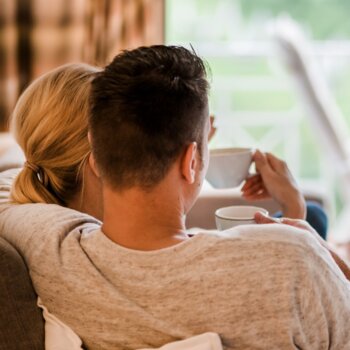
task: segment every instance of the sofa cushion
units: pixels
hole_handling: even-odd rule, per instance
[[[12,245],[0,237],[0,334],[0,350],[16,350],[21,349],[42,350],[45,348],[44,343],[44,323],[41,311],[37,306],[37,295],[35,294],[27,268],[22,258]]]

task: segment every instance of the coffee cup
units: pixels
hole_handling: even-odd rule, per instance
[[[260,212],[268,216],[268,211],[260,207],[252,206],[228,206],[230,207],[225,207],[218,209],[215,213],[215,217],[216,225],[218,230],[225,230],[239,225],[254,224],[256,223],[254,219],[255,213]]]
[[[254,150],[251,148],[225,148],[219,149],[211,150],[208,170],[206,176],[206,178],[211,185],[215,188],[230,188],[239,186],[249,175],[249,169],[252,162],[252,157]]]

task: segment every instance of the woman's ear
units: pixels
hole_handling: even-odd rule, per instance
[[[182,159],[181,168],[182,175],[186,181],[190,184],[193,184],[195,180],[196,176],[197,166],[197,159],[196,155],[197,151],[197,142],[193,142],[186,147],[184,155]]]

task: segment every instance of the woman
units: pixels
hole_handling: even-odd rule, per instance
[[[102,218],[99,183],[98,179],[91,170],[87,160],[90,153],[90,148],[87,135],[88,131],[88,101],[90,82],[94,75],[100,69],[84,64],[69,64],[60,67],[40,77],[29,86],[19,98],[11,119],[11,128],[16,140],[23,151],[27,161],[15,180],[11,193],[12,200],[17,203],[53,203],[81,211],[100,219]]]
[[[22,149],[27,160],[22,170],[10,170],[10,177],[16,176],[11,191],[11,200],[17,203],[50,203],[65,206],[91,215],[102,220],[101,192],[98,179],[91,170],[87,161],[90,151],[87,134],[88,130],[88,99],[91,78],[100,70],[95,67],[83,64],[70,64],[58,68],[42,76],[33,82],[21,96],[12,115],[11,128],[18,143]],[[37,304],[44,309],[43,313],[45,320],[45,349],[57,348],[59,341],[61,348],[80,349],[81,341],[73,331],[58,320],[46,310],[39,300]],[[25,324],[32,323],[40,330],[42,323],[39,314],[25,313],[20,310],[14,311],[14,307],[21,307],[18,301],[14,301],[8,311],[7,323],[11,327],[20,323]],[[13,259],[16,264],[16,278],[9,274],[11,279],[5,280],[4,287],[7,291],[15,291],[23,280],[28,280],[27,269],[19,259]],[[33,341],[31,332],[27,332],[21,339],[15,339],[17,345],[25,347]],[[8,192],[3,179],[0,195],[4,204],[7,200]],[[23,290],[32,293],[32,288],[29,281]],[[28,302],[26,309],[36,310],[35,305]],[[10,343],[14,341],[9,334],[5,334],[7,339]],[[37,343],[41,338],[41,334],[37,334]],[[31,321],[25,318],[32,317]]]

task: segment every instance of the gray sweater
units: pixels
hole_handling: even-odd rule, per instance
[[[94,350],[134,349],[148,347],[158,347],[166,343],[209,331],[220,333],[225,349],[350,349],[350,284],[345,278],[328,253],[313,236],[304,231],[284,225],[261,225],[241,226],[225,232],[203,232],[177,245],[168,248],[146,252],[127,249],[109,240],[100,229],[100,223],[93,218],[76,211],[54,205],[41,204],[9,205],[7,201],[10,181],[6,174],[0,177],[0,234],[17,248],[25,258],[37,293],[50,311],[74,330],[82,339],[87,348]]]

